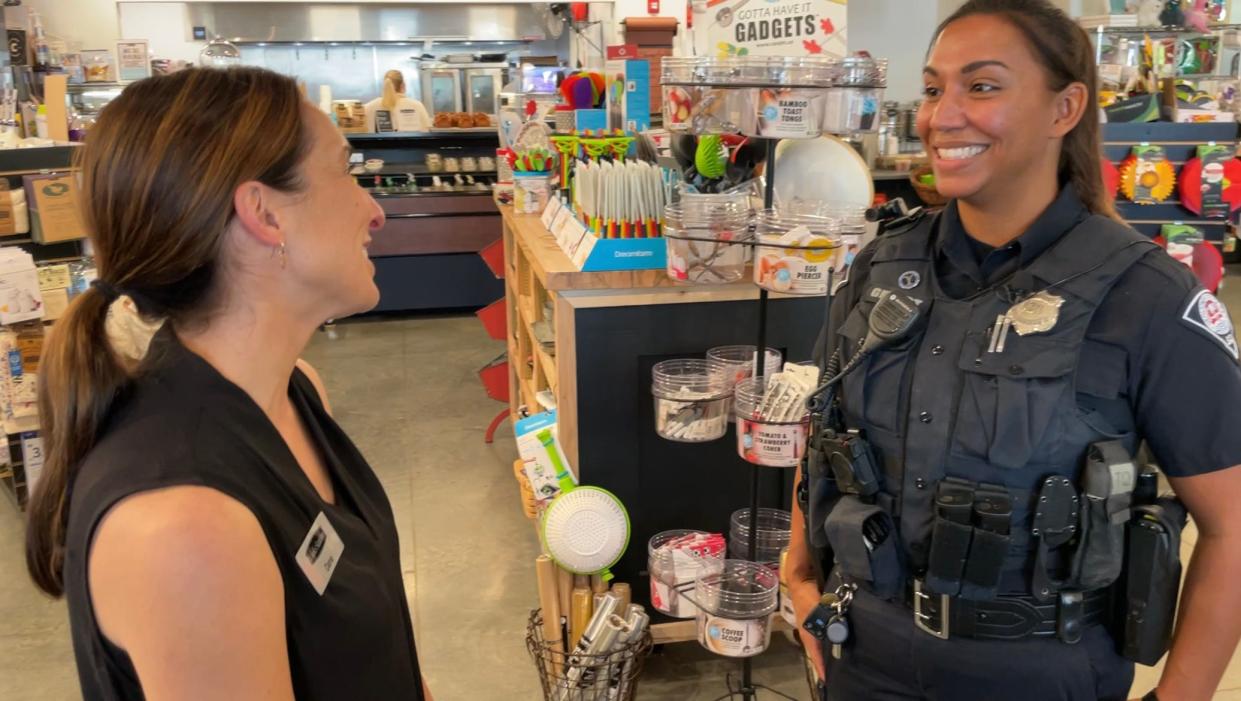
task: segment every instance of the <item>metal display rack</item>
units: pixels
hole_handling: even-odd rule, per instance
[[[745,461],[750,471],[750,495],[748,511],[749,523],[754,525],[751,535],[748,539],[746,559],[750,562],[757,562],[758,546],[757,528],[761,506],[760,491],[760,476],[763,469],[798,469],[794,468],[774,468],[762,466],[755,462]],[[754,682],[753,678],[752,657],[745,657],[742,662],[742,676],[740,689],[733,689],[729,680],[729,692],[715,700],[722,701],[739,696],[745,701],[755,701],[760,689],[782,698],[796,700],[778,691]],[[766,163],[763,202],[766,210],[774,207],[775,164],[776,149],[780,139],[770,138],[765,140]],[[757,340],[755,348],[763,349],[767,348],[769,291],[759,285]],[[761,381],[765,374],[766,354],[758,351],[755,355],[753,376]],[[755,248],[763,245],[754,236],[728,241],[727,245],[737,245]],[[830,316],[832,299],[833,275],[829,269],[827,291],[825,297],[825,315]],[[782,244],[781,248],[822,251],[822,247],[810,247]],[[712,240],[688,236],[665,235],[669,238],[679,238],[687,240]],[[692,592],[681,591],[680,595],[694,601]]]
[[[664,76],[663,85],[686,85],[719,89],[789,87],[785,85],[766,85],[763,74],[739,73],[720,69],[728,67],[708,60],[707,65],[694,67],[675,81]],[[865,63],[847,59],[841,61],[827,83],[822,85],[823,89],[839,88],[882,89],[886,84],[886,62]],[[750,468],[750,483],[748,516],[752,531],[746,546],[746,559],[753,564],[757,559],[759,538],[757,534],[761,505],[761,469],[768,469],[755,460],[749,460],[743,456]],[[758,321],[753,377],[760,383],[764,381],[768,332],[769,293],[765,286],[759,284]],[[780,692],[756,683],[753,678],[752,656],[742,659],[742,675],[739,688],[733,688],[731,675],[727,682],[729,691],[715,701],[739,697],[744,701],[756,701],[760,689],[780,698],[792,698]],[[763,201],[765,210],[773,210],[775,197],[776,157],[777,146],[782,139],[774,136],[758,137],[764,141],[766,162]],[[828,266],[827,287],[824,294],[825,318],[830,318],[833,282],[832,267]],[[733,239],[723,243],[754,248],[761,246],[758,236],[749,236],[743,239]],[[664,237],[698,240],[691,236],[666,233]],[[695,117],[691,122],[690,132],[699,133]],[[802,88],[820,87],[819,83],[809,81]],[[672,70],[686,71],[689,66],[678,66]],[[701,98],[705,104],[710,104],[713,98]],[[703,128],[701,133],[709,133],[711,128]],[[839,241],[834,241],[831,247],[839,246]]]

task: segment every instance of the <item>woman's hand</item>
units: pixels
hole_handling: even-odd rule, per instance
[[[789,588],[793,601],[795,620],[799,622],[805,621],[820,603],[821,593],[814,581],[791,582]],[[797,631],[804,647],[813,664],[819,679],[826,679],[825,663],[822,651],[822,642],[799,625]]]

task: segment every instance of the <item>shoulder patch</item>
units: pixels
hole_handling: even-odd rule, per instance
[[[1241,356],[1236,338],[1235,330],[1228,312],[1224,305],[1210,292],[1204,289],[1193,295],[1181,315],[1182,321],[1197,331],[1204,334],[1225,348],[1235,361]]]

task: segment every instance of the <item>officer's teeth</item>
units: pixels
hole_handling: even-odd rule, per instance
[[[977,156],[986,150],[989,146],[983,145],[978,146],[972,146],[959,148],[945,149],[937,149],[939,157],[944,160],[961,160]]]

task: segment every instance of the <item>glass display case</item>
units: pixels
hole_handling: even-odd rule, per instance
[[[70,84],[67,89],[69,105],[71,111],[84,118],[97,116],[104,106],[120,95],[125,86],[118,83],[84,83],[82,84]]]

